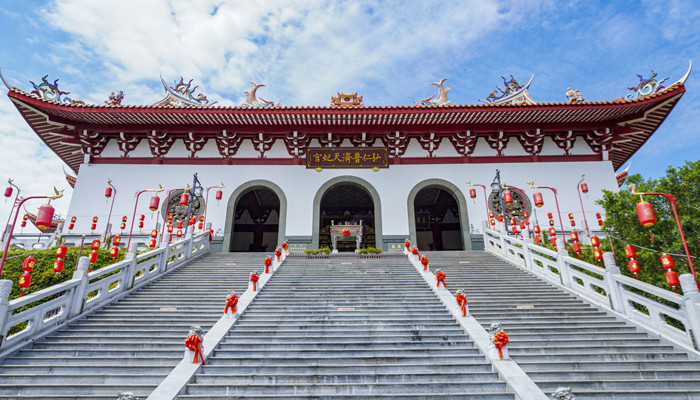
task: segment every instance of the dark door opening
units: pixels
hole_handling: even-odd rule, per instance
[[[231,238],[230,252],[261,252],[272,251],[276,248],[278,240],[280,203],[278,196],[272,190],[262,187],[257,187],[244,192],[237,201]]]
[[[359,224],[361,220],[364,227],[361,248],[375,247],[375,242],[374,203],[370,195],[365,189],[358,185],[347,183],[339,183],[328,189],[322,197],[320,204],[319,248],[331,247],[330,226],[333,222],[337,224],[350,223]],[[354,251],[357,244],[353,241],[338,241],[338,251]]]
[[[459,206],[453,195],[446,190],[436,186],[431,186],[423,189],[418,192],[414,200],[414,204],[417,246],[421,250],[430,250],[434,251],[447,250],[463,250],[462,229],[459,216]]]

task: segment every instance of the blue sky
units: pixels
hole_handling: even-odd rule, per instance
[[[327,105],[336,91],[359,92],[368,105],[411,104],[434,93],[429,83],[446,77],[452,103],[473,104],[501,85],[501,76],[513,75],[524,82],[534,73],[530,95],[539,102],[565,101],[566,87],[578,88],[587,100],[610,100],[624,96],[637,82],[636,74],[649,75],[651,68],[674,83],[685,73],[690,59],[700,64],[700,8],[686,1],[516,1],[506,2],[318,1],[217,1],[163,0],[106,2],[90,0],[59,0],[1,3],[0,10],[0,66],[8,82],[26,90],[46,73],[74,98],[101,104],[112,91],[125,90],[125,104],[150,104],[163,97],[159,74],[169,81],[194,78],[201,91],[220,104],[240,104],[251,80],[268,85],[257,92],[261,97],[288,105]],[[12,176],[26,193],[47,193],[53,184],[65,188],[60,160],[48,150],[28,127],[4,95],[0,100],[0,180]],[[667,166],[697,160],[700,147],[700,71],[694,72],[686,83],[687,93],[656,134],[632,159],[631,172],[654,178],[663,175]],[[57,203],[57,209],[67,209],[70,188],[66,199]],[[0,204],[0,215],[6,215],[6,204]]]

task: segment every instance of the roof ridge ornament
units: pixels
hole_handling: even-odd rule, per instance
[[[363,106],[363,96],[358,96],[358,92],[350,93],[338,92],[338,96],[333,96],[331,100],[331,106],[342,107]]]
[[[570,103],[582,103],[584,100],[582,93],[577,89],[573,89],[569,87],[568,86],[566,93],[567,98],[568,96],[569,102]]]
[[[250,82],[253,86],[250,91],[245,91],[246,98],[245,103],[241,106],[254,107],[261,107],[265,108],[277,106],[274,102],[268,101],[262,98],[258,98],[256,93],[259,88],[267,85],[263,84],[257,84],[251,80]]]
[[[123,91],[119,91],[119,92],[116,96],[113,91],[109,96],[108,100],[107,100],[103,103],[110,105],[121,105],[122,100],[124,99],[124,93]]]
[[[61,91],[58,87],[58,78],[54,80],[53,84],[47,81],[48,74],[42,77],[42,81],[38,85],[32,81],[29,81],[35,89],[29,93],[47,100],[71,104],[86,104],[82,101],[78,100],[74,100],[64,95],[70,94],[70,92]]]
[[[451,103],[448,97],[448,93],[451,88],[444,88],[443,84],[448,78],[443,78],[438,82],[434,82],[429,85],[438,86],[438,93],[428,98],[422,100],[415,104],[417,106],[437,106],[446,105]]]
[[[195,92],[198,86],[191,88],[191,86],[193,79],[190,79],[188,83],[184,83],[184,78],[180,77],[180,82],[175,81],[175,87],[170,87],[165,81],[161,75],[161,81],[166,91],[166,96],[161,100],[153,104],[153,106],[164,106],[168,105],[181,106],[208,107],[218,103],[216,102],[211,103],[204,94],[200,94],[195,97]]]
[[[654,70],[650,70],[652,75],[648,78],[645,78],[641,75],[637,74],[637,77],[639,77],[639,82],[636,87],[628,87],[627,89],[633,92],[626,95],[623,99],[626,100],[632,100],[637,99],[654,94],[664,89],[663,83],[670,78],[667,77],[660,81],[656,78],[658,74]]]
[[[524,103],[529,104],[538,104],[535,100],[531,98],[528,92],[529,87],[534,77],[534,73],[526,85],[521,85],[517,79],[510,75],[510,80],[506,80],[506,78],[502,76],[504,86],[503,90],[496,86],[496,89],[490,95],[486,97],[486,100],[480,99],[478,100],[488,104],[520,104]]]
[[[12,90],[13,87],[7,82],[2,74],[1,69],[0,70],[0,80],[2,80],[2,81],[7,88],[8,90]]]
[[[686,81],[690,74],[692,70],[693,63],[691,59],[689,62],[689,67],[685,75],[677,82],[675,83],[680,84],[685,84]],[[0,76],[1,78],[1,74]]]

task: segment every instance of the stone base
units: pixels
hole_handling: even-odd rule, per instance
[[[493,344],[489,344],[489,354],[492,358],[499,359],[500,359],[498,350]],[[501,359],[510,359],[507,346],[501,348],[502,354],[503,354],[503,358]]]

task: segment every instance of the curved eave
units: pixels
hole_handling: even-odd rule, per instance
[[[283,107],[259,108],[215,106],[209,107],[78,105],[49,101],[14,88],[7,94],[30,126],[48,146],[75,172],[83,159],[80,141],[70,130],[76,127],[90,126],[104,132],[118,132],[126,127],[139,127],[143,132],[165,126],[177,126],[194,131],[203,130],[256,128],[258,132],[278,132],[295,127],[312,130],[327,127],[357,130],[428,129],[432,132],[453,132],[459,129],[478,131],[487,127],[502,126],[504,130],[541,125],[560,125],[562,130],[574,130],[578,127],[613,123],[624,129],[624,138],[615,141],[610,157],[616,169],[632,156],[660,126],[685,91],[684,85],[679,82],[660,92],[635,100],[617,100],[601,102],[520,104],[495,104],[424,106],[360,106],[344,108],[328,107]]]

